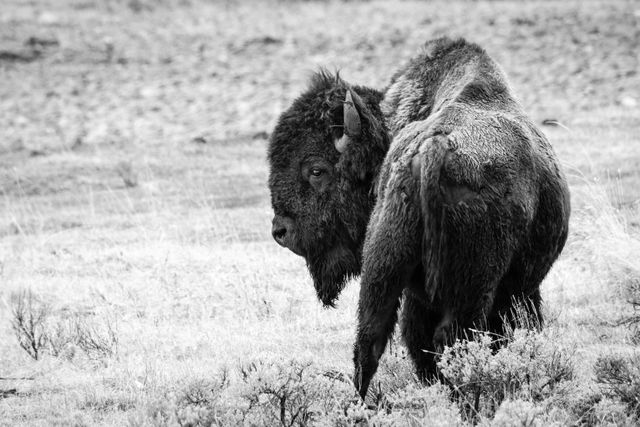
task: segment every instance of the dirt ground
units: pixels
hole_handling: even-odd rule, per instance
[[[607,351],[636,352],[632,330],[620,322],[633,311],[624,294],[627,282],[640,274],[640,5],[635,1],[541,1],[355,2],[107,0],[3,0],[0,11],[0,425],[119,425],[129,423],[151,399],[167,394],[186,379],[204,378],[223,366],[264,355],[311,359],[324,366],[350,373],[358,283],[351,282],[335,310],[324,310],[317,301],[303,260],[275,245],[270,235],[271,210],[267,188],[266,144],[278,114],[303,90],[311,73],[321,67],[339,71],[346,81],[383,88],[398,65],[409,59],[426,40],[442,35],[461,36],[480,44],[503,66],[520,101],[553,143],[571,183],[573,211],[570,239],[562,256],[542,286],[551,324],[579,362],[579,373],[587,385],[594,359]],[[117,353],[97,359],[80,353],[34,360],[18,345],[11,326],[11,295],[29,288],[50,305],[54,317],[71,311],[103,325],[107,318],[117,332]]]

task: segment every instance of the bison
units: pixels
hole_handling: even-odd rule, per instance
[[[551,144],[526,115],[512,94],[503,71],[480,46],[461,40],[443,38],[427,42],[422,51],[394,75],[385,92],[351,84],[324,71],[313,76],[309,88],[281,115],[271,137],[268,153],[270,165],[269,185],[274,213],[272,235],[278,243],[305,258],[320,301],[331,307],[349,278],[361,274],[356,342],[354,346],[355,384],[363,400],[401,309],[401,333],[421,379],[437,374],[435,355],[459,333],[474,327],[499,332],[517,301],[527,301],[531,314],[542,320],[540,284],[562,250],[567,237],[570,205],[567,183]]]

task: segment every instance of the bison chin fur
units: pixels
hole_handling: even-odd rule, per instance
[[[335,307],[335,302],[344,288],[348,280],[360,273],[360,256],[357,256],[354,252],[343,246],[338,246],[325,253],[310,257],[307,262],[309,270],[314,282],[314,286],[318,297],[325,307]]]

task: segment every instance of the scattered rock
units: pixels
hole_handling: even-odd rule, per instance
[[[138,186],[138,177],[136,172],[133,167],[132,163],[129,161],[122,161],[116,166],[116,170],[118,174],[122,179],[126,187],[132,188]]]
[[[9,148],[9,152],[17,152],[21,151],[25,149],[24,141],[20,138],[16,138],[10,143]]]
[[[283,43],[283,40],[281,39],[270,36],[262,36],[264,37],[259,37],[251,39],[245,42],[245,46],[251,45],[252,44],[269,45],[278,44],[278,45]]]
[[[270,36],[263,36],[261,37],[257,37],[245,40],[241,44],[233,43],[229,43],[228,46],[229,49],[234,52],[240,52],[244,50],[253,46],[272,46],[281,45],[285,42],[282,39]]]
[[[48,11],[44,11],[39,15],[37,19],[40,24],[49,25],[57,24],[60,20],[58,16],[54,13]]]
[[[622,96],[619,101],[622,106],[629,108],[633,108],[637,106],[638,105],[638,101],[634,98],[630,96]]]
[[[193,143],[202,144],[207,144],[208,142],[206,138],[202,136],[197,136],[191,139],[192,144]]]
[[[15,124],[21,126],[25,126],[29,124],[29,119],[23,115],[18,115],[14,120]]]
[[[145,11],[149,11],[153,10],[153,9],[149,3],[141,0],[130,0],[127,5],[131,11],[135,12],[136,13],[141,13]]]
[[[533,26],[535,25],[535,21],[531,19],[527,18],[524,18],[518,17],[513,19],[512,18],[512,23],[516,25],[517,26]]]
[[[41,58],[46,49],[59,45],[58,40],[53,38],[46,38],[35,36],[31,36],[21,45],[11,46],[11,48],[0,50],[0,62],[4,62],[25,63],[32,62]]]
[[[29,153],[30,157],[35,157],[44,156],[46,155],[46,151],[39,149],[31,149]]]
[[[258,131],[252,135],[252,140],[265,140],[269,139],[269,133],[265,131]]]
[[[109,37],[104,37],[103,41],[105,48],[105,57],[104,61],[107,63],[111,63],[113,61],[115,52],[115,46],[113,40]]]
[[[160,92],[160,91],[157,87],[147,86],[142,88],[141,88],[139,92],[141,97],[146,98],[154,98],[159,96]]]
[[[17,393],[17,389],[13,388],[9,389],[0,390],[0,399],[10,397],[8,396],[16,395]]]
[[[76,151],[80,149],[82,147],[83,143],[83,135],[77,135],[74,140],[70,148],[72,151]]]
[[[22,49],[18,50],[0,50],[0,62],[14,62],[18,63],[20,62],[25,63],[32,62],[36,60],[41,57],[41,51],[36,49]]]
[[[25,45],[34,48],[47,48],[57,46],[59,46],[59,41],[54,38],[46,38],[35,36],[31,36],[25,41]]]

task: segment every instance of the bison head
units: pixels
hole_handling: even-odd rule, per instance
[[[350,86],[339,77],[320,72],[313,76],[309,88],[280,117],[271,137],[268,155],[270,166],[269,186],[274,214],[272,232],[274,239],[282,246],[305,258],[319,298],[325,305],[332,306],[349,277],[360,274],[361,254],[367,223],[374,203],[373,182],[389,145],[389,138],[379,106],[383,93],[364,87]]]

